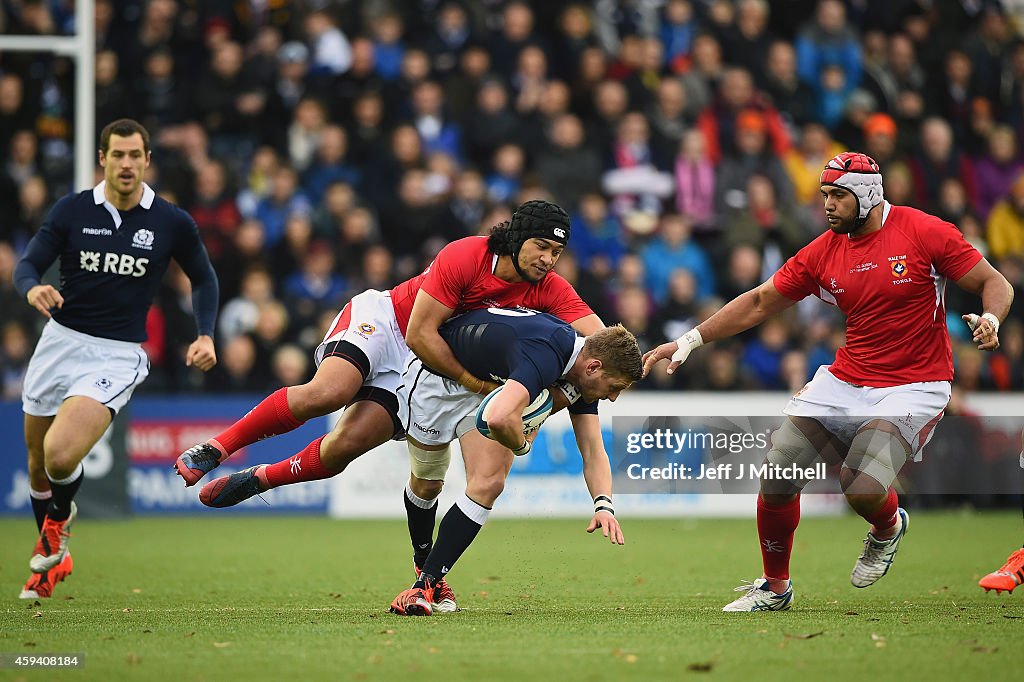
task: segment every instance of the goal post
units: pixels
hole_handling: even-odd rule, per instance
[[[95,0],[75,0],[75,36],[0,35],[0,52],[29,52],[50,53],[60,56],[71,57],[75,63],[74,172],[74,191],[89,189],[93,184],[93,173],[96,165],[95,110]]]

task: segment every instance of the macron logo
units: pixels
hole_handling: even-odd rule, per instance
[[[417,423],[413,422],[413,426],[418,430],[426,434],[436,436],[440,436],[440,431],[437,429],[422,426]]]
[[[289,461],[291,475],[294,476],[301,472],[301,460],[299,456],[293,456]]]

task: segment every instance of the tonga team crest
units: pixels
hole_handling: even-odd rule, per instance
[[[907,270],[906,256],[889,258],[891,272],[893,276],[898,278],[906,276]]]

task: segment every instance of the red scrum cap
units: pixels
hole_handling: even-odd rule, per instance
[[[878,164],[870,157],[862,153],[854,152],[845,152],[830,159],[821,174],[820,184],[839,187],[852,193],[857,197],[859,206],[858,223],[860,226],[866,221],[869,211],[883,201],[883,190],[881,173]]]

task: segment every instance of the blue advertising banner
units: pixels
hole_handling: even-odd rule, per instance
[[[121,435],[116,428],[108,432],[85,462],[87,479],[80,494],[87,495],[90,479],[121,467],[112,466],[112,458],[127,466],[127,490],[131,511],[140,514],[196,512],[217,513],[247,512],[254,513],[325,513],[331,488],[326,480],[277,489],[227,510],[210,510],[198,501],[198,489],[208,481],[258,463],[273,463],[298,452],[328,429],[328,418],[313,419],[295,431],[244,448],[193,488],[186,488],[171,466],[183,450],[218,433],[257,404],[263,396],[199,397],[166,398],[139,396],[131,401],[128,421]],[[25,447],[21,436],[23,415],[19,403],[0,403],[0,432],[7,436],[7,446],[0,457],[0,514],[30,514]]]

